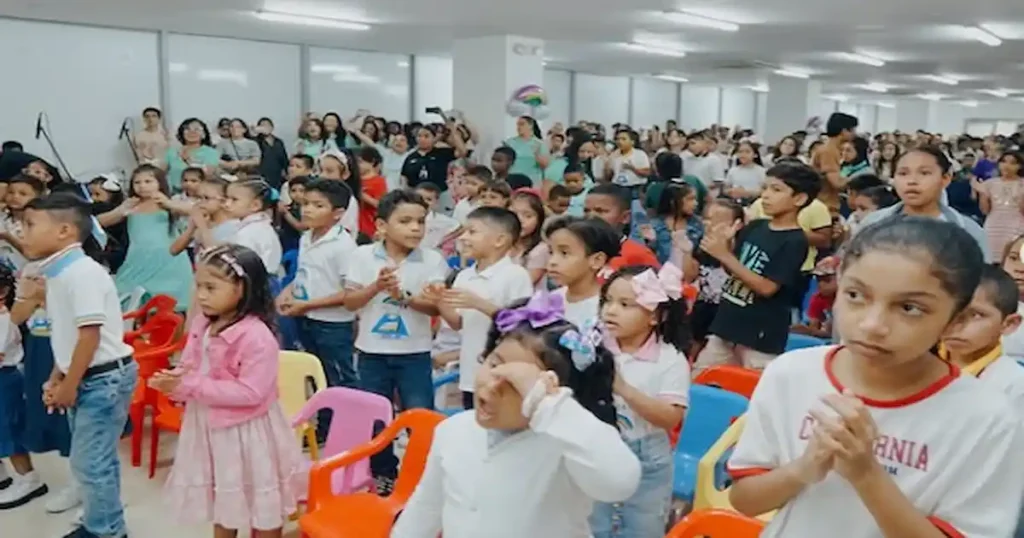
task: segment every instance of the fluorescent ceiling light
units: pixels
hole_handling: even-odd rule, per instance
[[[255,16],[264,21],[320,27],[356,31],[366,31],[371,29],[370,25],[363,23],[342,20],[328,17],[296,14],[268,11],[258,11]]]
[[[212,69],[203,69],[198,71],[197,76],[199,80],[214,82],[229,82],[237,84],[244,87],[248,87],[248,75],[243,71]]]
[[[950,85],[954,85],[954,86],[959,84],[959,80],[953,77],[942,75],[937,75],[929,74],[922,77],[942,84]]]
[[[883,108],[892,109],[896,108],[896,105],[892,103],[884,102],[878,102],[877,105],[878,106]]]
[[[740,27],[738,24],[731,22],[682,11],[667,11],[664,15],[671,20],[679,23],[730,32],[734,32],[738,31]]]
[[[330,74],[345,73],[355,73],[359,71],[358,67],[353,65],[337,64],[314,64],[309,68],[312,73]]]
[[[1009,96],[1009,92],[999,89],[980,89],[979,92],[988,94],[997,97],[1002,98],[1006,98]]]
[[[397,61],[397,66],[401,68],[406,68],[410,67],[410,62],[406,60],[402,60],[398,62]]]
[[[887,93],[888,87],[882,83],[874,82],[869,83],[860,85],[858,86],[866,90],[878,93]]]
[[[804,72],[787,69],[777,69],[773,71],[773,73],[779,75],[793,78],[806,79],[810,78],[810,74]]]
[[[375,84],[381,82],[379,77],[362,73],[337,73],[331,78],[336,82],[348,82],[370,84]]]
[[[934,101],[938,101],[942,99],[942,95],[934,93],[924,93],[922,94],[918,94],[918,97],[924,100]]]
[[[656,74],[654,78],[667,81],[674,82],[683,83],[690,81],[686,78],[681,76],[669,74]]]
[[[850,99],[848,96],[840,94],[836,94],[834,95],[828,95],[822,96],[826,99],[838,102],[846,102]]]
[[[885,61],[880,59],[865,55],[855,53],[841,52],[837,54],[838,56],[848,61],[854,62],[876,67],[881,67],[885,65]]]
[[[997,47],[1002,44],[1002,40],[995,35],[980,27],[969,27],[967,28],[969,36],[973,39],[991,47]]]
[[[636,41],[624,44],[625,47],[638,52],[642,52],[648,54],[675,57],[681,58],[686,56],[686,52],[674,47],[670,45],[639,42]]]
[[[965,107],[975,108],[979,106],[979,105],[978,101],[970,100],[966,101],[962,101],[958,104]]]
[[[178,62],[170,62],[168,65],[168,71],[171,73],[183,73],[188,72],[189,68],[187,64]]]
[[[1002,31],[1002,30],[1007,25],[995,24],[987,24],[983,23],[978,25],[978,27],[987,32],[994,35],[999,38],[1004,39],[1012,39],[1014,36]]]
[[[762,93],[766,93],[770,91],[769,85],[764,84],[755,85],[747,86],[747,88],[755,92]]]

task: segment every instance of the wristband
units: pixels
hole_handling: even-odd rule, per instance
[[[544,398],[552,393],[552,389],[557,386],[557,377],[552,371],[548,371],[541,374],[528,392],[524,395],[521,412],[525,418],[530,419],[537,409]]]

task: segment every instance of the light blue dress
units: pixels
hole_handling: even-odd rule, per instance
[[[170,246],[176,236],[168,230],[169,214],[163,210],[158,212],[130,214],[127,218],[127,226],[129,238],[129,246],[124,263],[115,276],[115,282],[118,292],[123,295],[131,292],[138,287],[144,288],[150,295],[163,294],[173,297],[177,300],[177,309],[184,311],[191,304],[192,286],[192,267],[187,254],[183,253],[174,256],[170,255]]]

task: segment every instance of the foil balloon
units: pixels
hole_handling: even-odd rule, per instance
[[[548,105],[547,95],[544,89],[537,85],[532,84],[521,87],[512,92],[506,107],[508,114],[515,117],[527,115],[539,120],[545,119],[550,112]]]

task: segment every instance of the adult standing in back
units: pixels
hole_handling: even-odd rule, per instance
[[[530,177],[535,187],[540,186],[545,168],[550,164],[551,156],[542,136],[540,129],[535,119],[529,116],[520,116],[516,122],[517,135],[505,140],[504,144],[515,151],[516,158],[508,174],[518,173]]]
[[[843,143],[851,141],[855,138],[859,119],[851,115],[835,111],[829,118],[826,127],[827,142],[818,147],[811,157],[811,164],[823,177],[823,183],[818,198],[829,207],[833,213],[837,212],[840,206],[839,194],[844,189],[846,180],[841,173]]]
[[[447,207],[452,206],[451,195],[448,191],[447,177],[449,164],[454,160],[465,158],[467,152],[464,142],[459,135],[448,136],[451,147],[438,147],[438,138],[430,127],[423,126],[416,133],[416,148],[406,158],[402,168],[402,184],[412,188],[424,183],[431,183],[437,186],[441,192],[441,207]],[[448,133],[454,133],[456,129],[450,128]]]
[[[144,125],[144,129],[133,134],[131,138],[131,142],[136,152],[140,164],[149,163],[159,165],[164,158],[167,150],[170,145],[170,137],[162,122],[162,112],[156,107],[147,107],[142,114]]]

